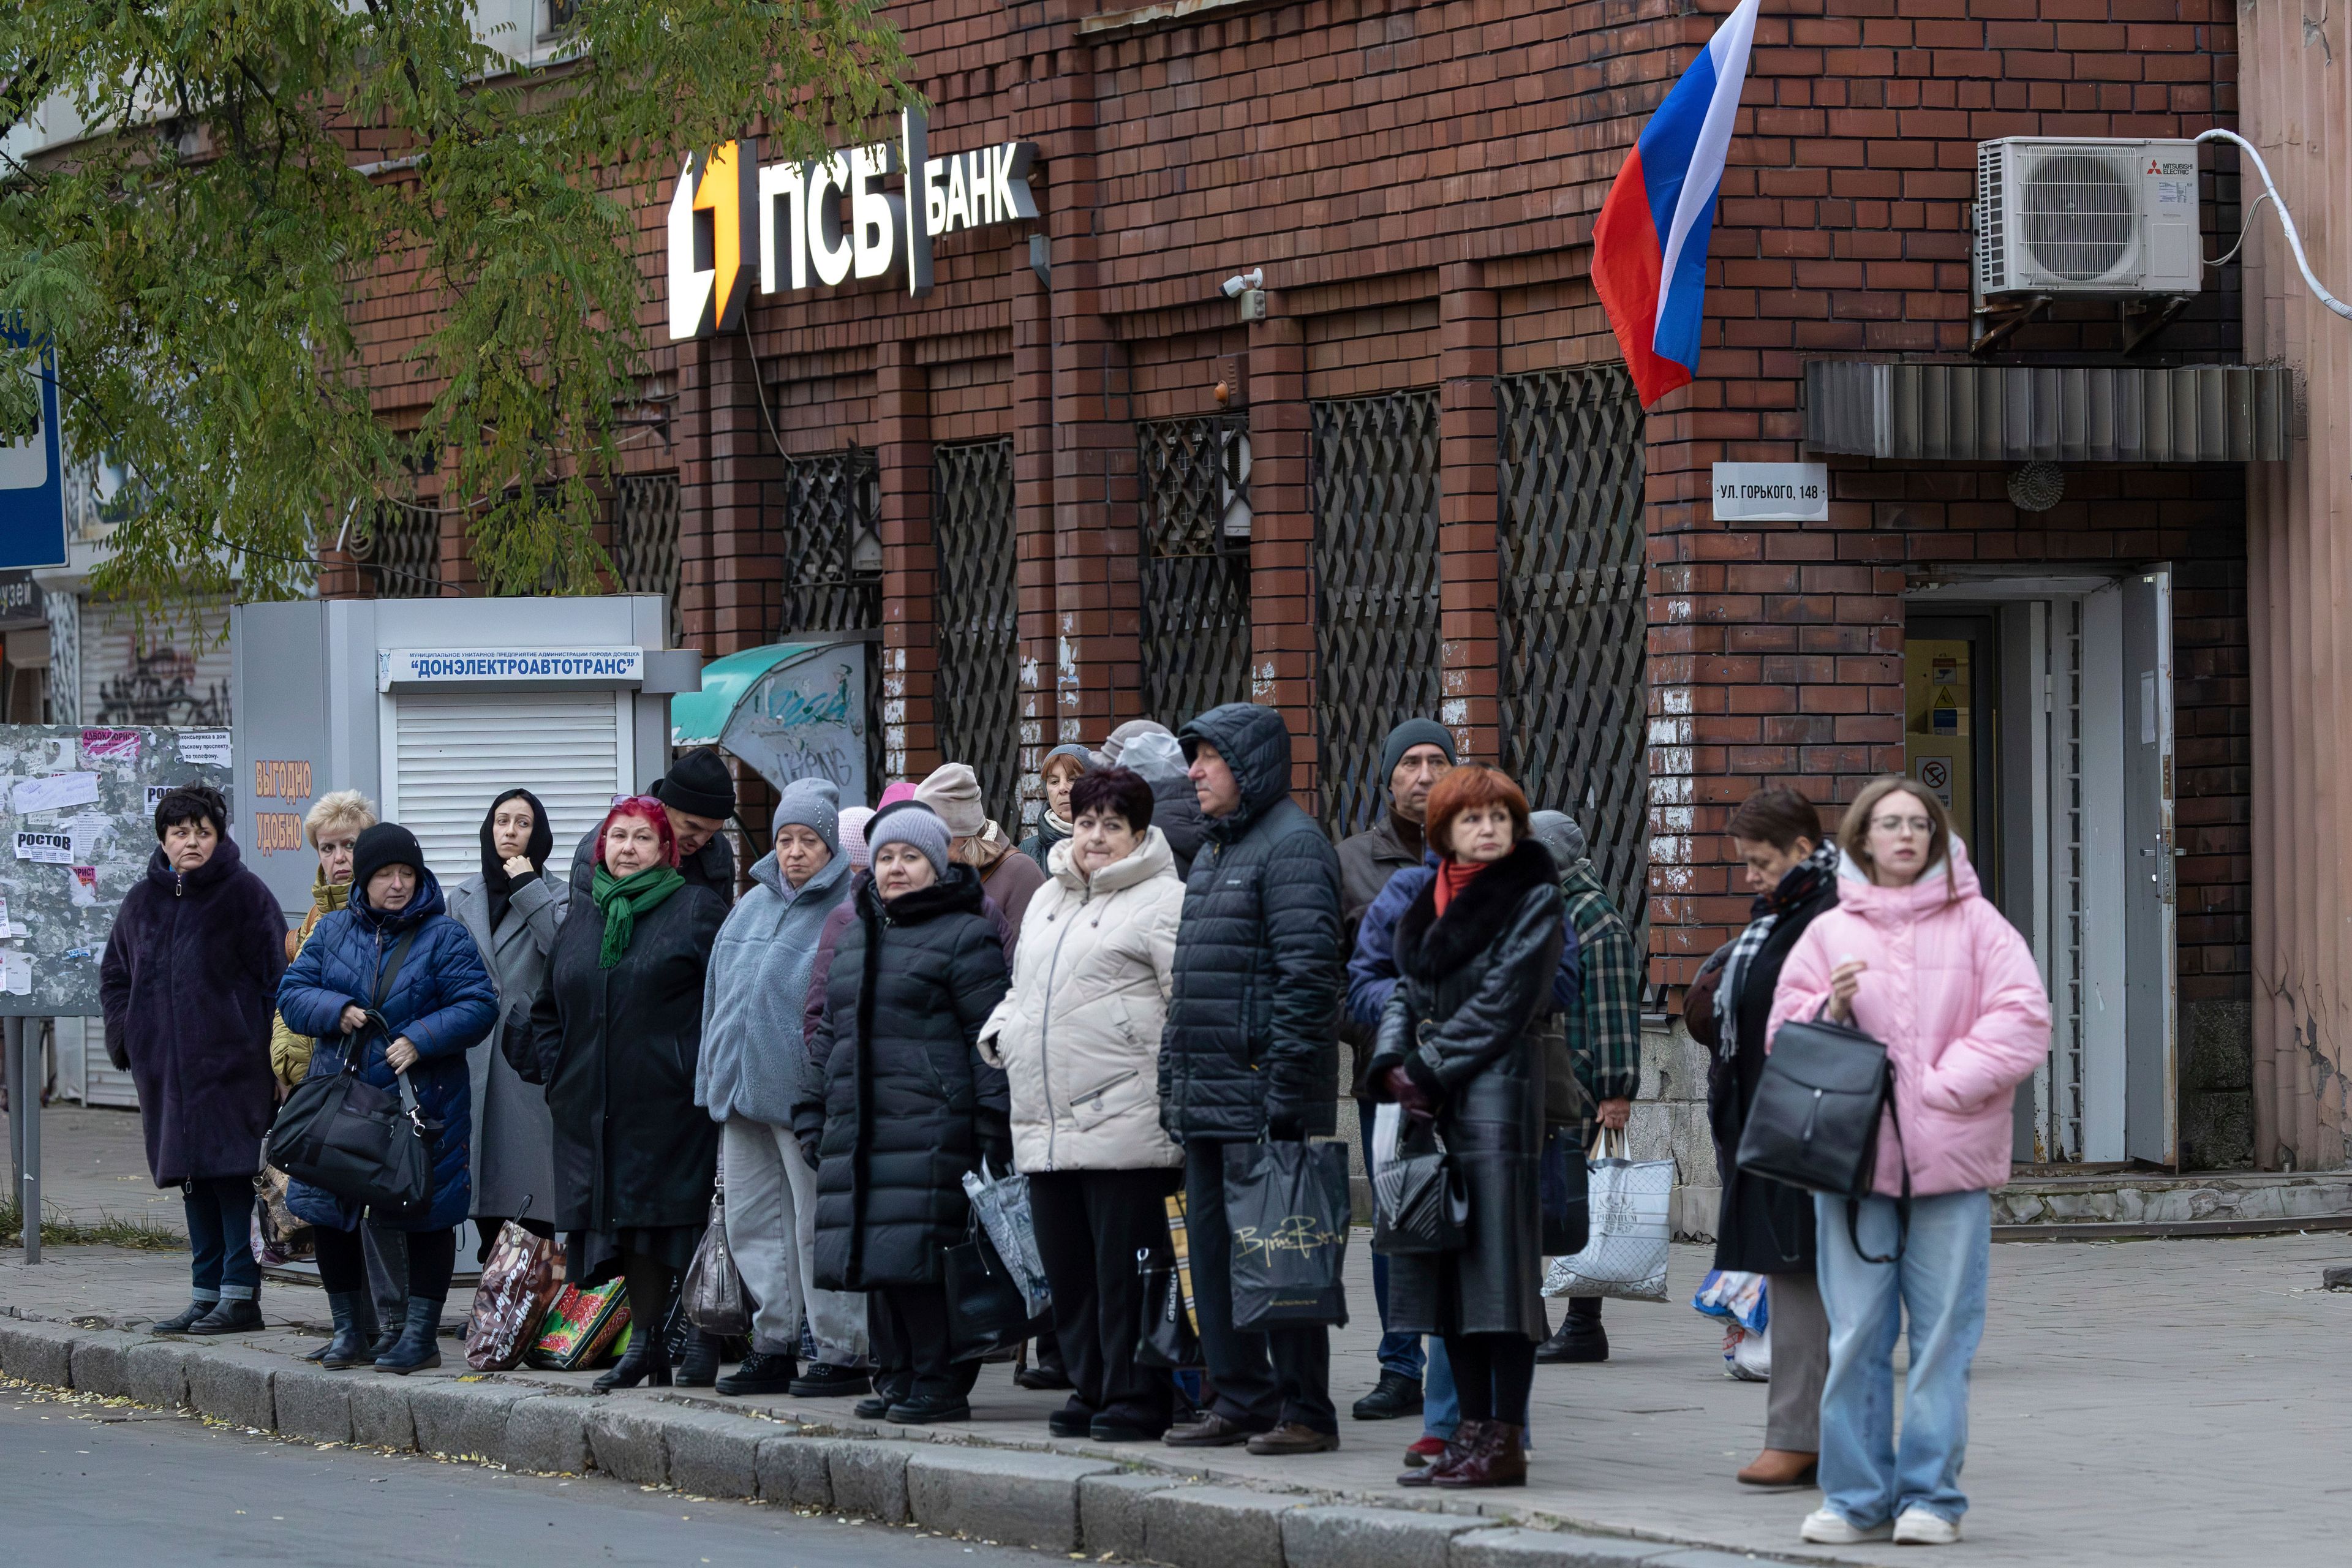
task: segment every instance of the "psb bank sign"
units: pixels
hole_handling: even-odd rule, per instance
[[[907,110],[898,140],[857,147],[814,163],[759,164],[755,139],[746,138],[686,158],[667,215],[670,337],[679,341],[736,327],[754,278],[762,295],[879,279],[902,267],[909,295],[923,296],[932,288],[932,242],[962,230],[1034,218],[1038,215],[1027,180],[1035,154],[1032,143],[1008,142],[937,157],[929,153],[926,117]]]

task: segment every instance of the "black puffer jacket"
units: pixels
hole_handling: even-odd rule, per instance
[[[1552,1005],[1551,985],[1564,940],[1565,914],[1553,860],[1541,844],[1529,838],[1472,879],[1438,916],[1434,905],[1435,879],[1424,885],[1397,923],[1393,946],[1400,979],[1387,1004],[1365,1079],[1378,1098],[1389,1098],[1383,1080],[1390,1068],[1401,1065],[1437,1106],[1437,1130],[1465,1184],[1470,1212],[1468,1246],[1454,1253],[1395,1256],[1389,1258],[1389,1329],[1408,1333],[1517,1333],[1539,1340],[1548,1332],[1539,1291],[1543,1269],[1538,1177],[1544,1127],[1544,1056],[1532,1026]]]
[[[1209,824],[1207,840],[1188,878],[1160,1063],[1161,1123],[1175,1140],[1248,1140],[1269,1131],[1292,1137],[1336,1131],[1338,1006],[1344,988],[1339,864],[1334,847],[1316,822],[1287,798],[1291,772],[1290,738],[1281,715],[1271,709],[1236,703],[1215,708],[1190,721],[1180,734],[1188,758],[1205,742],[1227,761],[1242,790],[1241,808]]]
[[[809,1039],[811,1074],[793,1107],[793,1124],[803,1149],[816,1146],[814,1280],[820,1288],[847,1290],[936,1281],[941,1248],[963,1240],[969,1215],[961,1178],[986,1152],[992,1165],[1009,1166],[1008,1086],[1003,1071],[984,1062],[976,1047],[979,1030],[1009,986],[1003,947],[973,869],[958,863],[944,880],[883,903],[869,879],[860,879],[855,896],[857,918],[845,929],[825,982],[825,1006]]]
[[[690,883],[637,918],[628,948],[613,969],[599,968],[604,918],[590,898],[576,900],[561,928],[526,1030],[507,1027],[500,1040],[509,1062],[527,1083],[543,1084],[553,1126],[554,1213],[544,1216],[561,1230],[610,1233],[627,1227],[700,1226],[706,1222],[717,1161],[718,1127],[694,1100],[708,962],[727,907],[716,892]]]

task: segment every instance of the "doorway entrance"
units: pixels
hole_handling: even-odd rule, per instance
[[[1906,771],[1950,807],[1985,892],[2031,944],[2053,1005],[2052,1051],[2017,1099],[2016,1155],[2019,1164],[2178,1163],[2170,569],[2159,565],[2119,577],[1948,574],[1907,594],[1905,703]]]

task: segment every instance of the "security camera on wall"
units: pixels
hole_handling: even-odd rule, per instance
[[[1223,297],[1238,300],[1245,291],[1263,289],[1264,283],[1263,268],[1254,268],[1247,271],[1227,279],[1220,287]]]

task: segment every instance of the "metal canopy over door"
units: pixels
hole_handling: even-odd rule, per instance
[[[614,797],[635,790],[624,692],[605,691],[414,692],[391,696],[383,815],[414,831],[446,893],[480,869],[479,828],[493,798],[511,787],[529,788],[547,808],[555,841],[550,872],[568,876],[573,847],[608,813]]]
[[[2177,931],[2171,577],[2169,567],[2159,567],[2129,576],[2114,590],[2121,599],[2123,710],[2127,716],[2123,752],[2125,871],[2131,887],[2126,922],[2126,1156],[2168,1166],[2178,1163]]]

